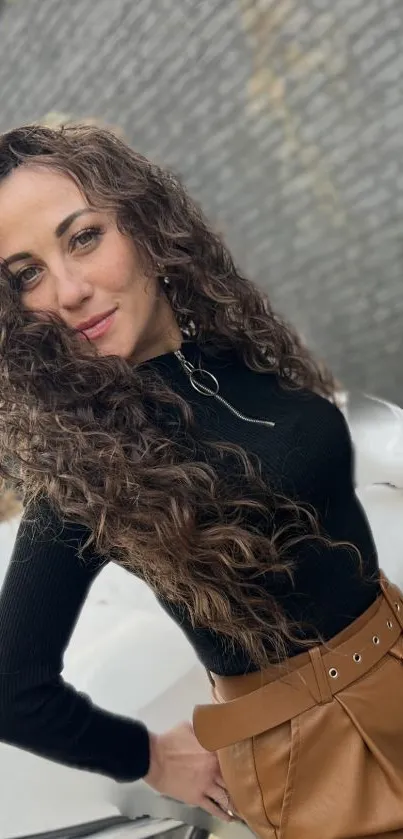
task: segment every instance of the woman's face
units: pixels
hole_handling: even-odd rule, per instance
[[[107,212],[89,206],[76,184],[69,177],[47,169],[21,165],[0,183],[0,256],[19,279],[22,303],[26,309],[59,314],[66,323],[76,328],[95,316],[113,313],[104,323],[85,333],[103,355],[131,356],[138,362],[180,347],[181,335],[169,303],[156,278],[146,277],[134,242],[117,229],[115,218]]]

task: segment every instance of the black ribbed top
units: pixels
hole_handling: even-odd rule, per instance
[[[167,353],[149,363],[193,406],[197,425],[208,431],[209,438],[233,441],[260,458],[263,474],[273,490],[294,499],[315,505],[323,531],[333,540],[353,542],[359,549],[364,560],[364,579],[358,572],[354,553],[307,541],[299,547],[294,589],[288,579],[267,577],[267,585],[293,619],[315,626],[326,641],[345,627],[371,604],[379,592],[377,555],[367,520],[354,491],[353,458],[350,434],[342,412],[327,400],[307,391],[285,391],[274,374],[250,372],[231,352],[214,358],[192,342],[182,345],[185,356],[197,366],[199,362],[218,378],[221,395],[244,415],[275,422],[274,429],[243,421],[216,400],[195,392],[175,353]],[[0,739],[61,763],[103,774],[124,782],[145,776],[149,762],[148,733],[141,723],[106,712],[62,681],[63,656],[91,585],[101,568],[95,556],[85,565],[77,558],[77,545],[86,539],[82,526],[64,526],[45,505],[39,512],[40,524],[32,524],[32,512],[23,516],[6,578],[0,596]],[[229,655],[227,645],[207,628],[195,632],[180,610],[162,604],[182,628],[206,668],[220,675],[235,675],[252,668],[240,648]],[[301,651],[290,647],[289,656]]]

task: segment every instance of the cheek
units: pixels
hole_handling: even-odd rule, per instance
[[[118,291],[124,291],[134,287],[143,287],[146,282],[143,272],[133,245],[118,234],[106,247],[100,250],[100,274],[109,288]]]

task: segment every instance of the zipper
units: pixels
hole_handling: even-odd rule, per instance
[[[228,402],[225,398],[221,396],[219,392],[220,386],[217,378],[209,371],[201,367],[197,368],[190,362],[185,357],[181,351],[177,350],[174,354],[178,359],[187,375],[192,386],[197,392],[203,395],[211,397],[222,404],[232,413],[238,418],[244,421],[255,424],[263,425],[267,427],[275,427],[275,423],[271,421],[252,418],[245,415]],[[210,387],[194,377],[198,374],[207,379],[213,387]]]

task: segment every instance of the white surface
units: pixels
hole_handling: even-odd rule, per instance
[[[181,632],[162,610],[146,587],[122,569],[110,564],[100,575],[91,590],[66,655],[64,677],[106,709],[143,719],[153,730],[161,730],[190,715],[195,702],[208,701],[209,686],[203,670]],[[48,830],[119,813],[116,804],[121,790],[112,781],[99,776],[69,769],[0,743],[0,839]],[[380,481],[390,481],[403,488],[402,411],[375,400],[347,397],[346,410],[356,449],[357,492],[369,517],[379,552],[381,565],[394,581],[403,586],[403,536],[401,524],[403,509],[403,490],[375,485]],[[0,584],[10,557],[18,525],[17,520],[0,525]],[[124,787],[126,800],[131,797],[131,812],[139,816],[144,796],[144,784]]]
[[[403,409],[379,398],[357,393],[347,395],[346,413],[351,433],[355,444],[357,457],[356,468],[357,485],[361,488],[377,483],[389,482],[403,489]]]

